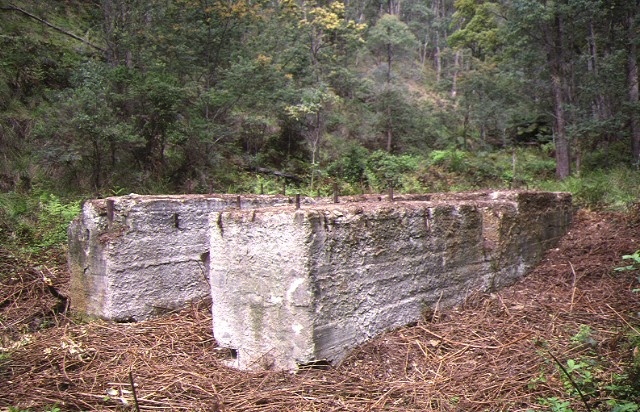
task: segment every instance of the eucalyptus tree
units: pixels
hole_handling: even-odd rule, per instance
[[[556,167],[556,175],[560,180],[569,177],[571,170],[571,154],[570,137],[568,133],[568,123],[570,119],[567,110],[573,99],[574,62],[577,58],[576,51],[579,47],[584,28],[579,14],[587,12],[588,8],[582,8],[587,4],[579,5],[577,0],[555,0],[551,1],[523,0],[514,0],[507,18],[511,31],[513,46],[523,50],[518,57],[523,64],[530,66],[529,72],[547,92],[547,100],[550,104],[554,121],[554,132]],[[531,67],[534,63],[540,68],[532,73]]]
[[[452,23],[452,16],[454,12],[454,0],[425,0],[421,1],[411,0],[403,2],[399,15],[400,19],[406,23],[415,36],[418,43],[418,54],[420,62],[423,66],[432,68],[435,73],[436,83],[440,83],[446,64],[445,57],[449,36],[456,30]]]
[[[401,21],[397,15],[383,14],[373,28],[369,31],[368,44],[372,51],[378,58],[386,63],[385,69],[384,80],[385,85],[379,97],[382,103],[385,120],[386,150],[390,153],[392,149],[394,130],[394,118],[393,114],[394,100],[399,97],[397,88],[394,87],[394,65],[399,58],[414,51],[417,44],[416,38],[405,23]]]
[[[638,32],[640,25],[640,1],[636,0],[626,1],[614,2],[613,9],[618,9],[622,19],[622,26],[624,29],[624,37],[627,48],[627,55],[626,74],[628,94],[628,112],[631,143],[631,149],[634,162],[636,166],[640,165],[640,96],[638,74],[638,44],[640,41],[640,36]]]
[[[640,121],[638,115],[637,30],[639,1],[564,0],[546,1],[514,0],[510,8],[509,19],[513,42],[520,50],[527,50],[531,59],[533,50],[537,50],[538,61],[543,62],[539,71],[533,75],[547,91],[553,114],[556,151],[557,176],[562,179],[570,173],[570,160],[572,153],[579,167],[582,151],[591,151],[599,145],[628,136],[631,143],[629,153],[636,163],[640,155]],[[526,69],[530,74],[532,60],[522,59],[525,53],[521,53],[514,60],[530,68]]]
[[[332,90],[321,84],[302,91],[301,100],[296,104],[287,106],[285,109],[288,115],[294,120],[303,124],[305,129],[303,133],[306,140],[311,150],[311,172],[310,187],[313,191],[316,170],[317,166],[317,158],[320,147],[326,128],[326,112],[339,103],[339,98],[334,94]]]
[[[362,34],[366,28],[366,24],[358,23],[347,15],[345,3],[341,1],[323,2],[301,0],[292,4],[286,15],[290,23],[287,28],[291,33],[288,49],[296,62],[297,70],[288,70],[287,75],[290,80],[288,84],[290,93],[282,97],[283,107],[282,121],[290,128],[296,129],[310,153],[311,187],[315,185],[315,177],[318,166],[319,154],[327,131],[327,121],[341,105],[342,99],[352,99],[360,82],[354,70],[358,47],[362,42]]]
[[[468,148],[469,135],[473,126],[478,128],[481,141],[485,144],[487,134],[503,134],[507,121],[504,116],[510,112],[507,107],[507,96],[511,95],[510,91],[504,88],[504,76],[497,66],[502,57],[504,19],[502,15],[502,5],[493,1],[477,2],[473,0],[455,0],[455,11],[452,16],[452,25],[458,28],[449,37],[449,44],[455,51],[457,63],[464,57],[467,62],[464,67],[454,67],[452,82],[451,95],[457,102],[463,118],[462,137],[464,149]]]

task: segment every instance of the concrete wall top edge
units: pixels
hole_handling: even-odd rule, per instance
[[[72,301],[76,309],[104,318],[129,318],[139,320],[156,315],[149,311],[147,301],[170,301],[175,298],[178,303],[209,295],[209,285],[203,280],[210,267],[210,262],[218,258],[210,247],[210,238],[219,226],[221,236],[224,228],[225,242],[233,240],[234,235],[254,226],[257,234],[245,238],[252,241],[262,235],[261,227],[287,227],[298,234],[296,239],[304,239],[300,246],[309,247],[310,232],[319,245],[325,228],[331,226],[331,242],[341,242],[349,236],[367,236],[373,242],[385,238],[389,226],[419,223],[407,228],[384,248],[403,254],[418,248],[419,239],[427,239],[425,244],[438,246],[429,252],[439,256],[439,266],[452,265],[461,254],[454,251],[444,253],[444,245],[462,245],[470,239],[476,239],[479,250],[485,251],[488,258],[498,256],[502,240],[510,237],[512,227],[524,227],[529,235],[516,238],[503,255],[517,255],[526,249],[523,259],[538,258],[542,246],[534,245],[536,239],[555,239],[570,222],[571,194],[562,192],[516,191],[486,191],[395,195],[392,202],[388,194],[371,194],[339,197],[339,203],[333,203],[333,198],[302,198],[300,211],[295,209],[295,196],[238,194],[176,195],[131,195],[89,200],[84,203],[82,214],[77,217],[69,228],[69,266],[72,273]],[[476,223],[484,238],[466,236],[463,240],[437,240],[438,231],[445,232],[450,222],[456,229]],[[120,295],[129,300],[131,284],[140,292],[126,307],[117,303]],[[368,235],[366,225],[372,222],[382,228],[380,236]],[[264,250],[270,250],[272,243],[285,244],[289,239],[285,236],[277,242],[270,240]],[[427,227],[437,228],[428,236],[424,235],[424,223],[428,219]],[[363,250],[352,256],[378,256]],[[241,209],[237,208],[238,196],[242,202]],[[402,238],[408,239],[406,244],[398,242]],[[250,223],[254,216],[257,220],[255,225]],[[237,234],[237,242],[245,241]],[[280,230],[273,230],[276,237]],[[368,242],[360,242],[364,248]]]
[[[561,203],[571,204],[571,194],[564,192],[515,191],[496,191],[492,192],[484,192],[448,193],[428,195],[406,195],[402,197],[396,197],[391,201],[385,199],[356,197],[343,201],[341,197],[339,203],[328,202],[319,202],[301,205],[300,212],[328,213],[341,211],[345,213],[358,214],[370,211],[378,211],[388,209],[395,209],[400,207],[406,210],[413,210],[429,208],[458,208],[466,206],[481,208],[497,208],[507,206],[529,206],[534,207],[543,212],[547,206],[557,207]],[[229,209],[219,212],[231,216],[241,216],[248,213],[252,216],[271,214],[288,214],[296,211],[294,205],[276,207],[267,206],[254,210],[247,210]]]
[[[177,202],[218,200],[228,202],[232,202],[239,197],[243,200],[281,200],[294,203],[295,196],[278,194],[272,195],[242,194],[192,194],[170,195],[146,195],[131,194],[122,196],[111,196],[103,198],[85,200],[85,203],[95,204],[97,206],[104,206],[109,199],[117,203],[144,203],[162,201]],[[571,195],[566,192],[545,192],[533,190],[487,190],[483,191],[453,192],[444,192],[421,194],[394,194],[394,201],[445,201],[488,200],[515,199],[519,196],[544,193],[560,196]],[[339,196],[340,202],[364,202],[389,201],[389,194],[369,194],[346,196]],[[306,197],[309,201],[320,203],[332,203],[333,199],[329,197],[312,198]]]

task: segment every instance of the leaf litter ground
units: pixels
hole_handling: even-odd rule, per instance
[[[0,361],[0,406],[34,410],[125,410],[289,411],[507,411],[549,410],[540,400],[556,398],[570,401],[574,410],[586,410],[584,404],[567,383],[553,358],[564,364],[571,360],[592,360],[594,380],[610,384],[632,364],[639,349],[629,344],[628,336],[640,330],[640,298],[632,289],[639,287],[635,272],[614,272],[612,268],[622,265],[621,257],[640,248],[640,215],[581,211],[576,215],[572,229],[528,276],[515,285],[492,294],[473,294],[461,307],[428,313],[422,322],[385,333],[356,349],[341,365],[290,372],[242,372],[226,367],[229,352],[218,347],[212,336],[210,306],[204,301],[174,314],[146,322],[123,324],[100,321],[81,322],[66,306],[69,277],[62,253],[48,257],[45,264],[34,263],[39,259],[17,257],[0,247],[0,319],[2,330]],[[586,393],[591,410],[603,410],[609,393]]]

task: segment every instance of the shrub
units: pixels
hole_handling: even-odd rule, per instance
[[[619,167],[608,170],[600,170],[588,173],[580,177],[571,176],[563,181],[549,180],[538,183],[535,187],[544,190],[572,192],[575,204],[580,207],[595,208],[625,209],[640,196],[640,188],[637,184],[640,172],[624,167]]]
[[[68,225],[73,218],[80,213],[80,205],[78,201],[65,201],[53,194],[45,192],[30,195],[11,192],[0,194],[0,236],[6,243],[13,243],[32,252],[36,252],[45,248],[62,245],[66,242]]]
[[[416,156],[408,155],[395,155],[382,151],[376,151],[371,154],[367,160],[365,173],[369,186],[378,191],[383,191],[390,187],[397,189],[403,189],[402,185],[403,177],[408,174],[417,170],[423,159]]]

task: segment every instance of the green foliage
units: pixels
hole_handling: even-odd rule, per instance
[[[293,105],[289,105],[284,108],[286,114],[296,121],[300,121],[309,116],[314,117],[327,106],[338,101],[338,97],[329,89],[324,85],[320,85],[320,87],[308,88],[301,90],[301,94],[300,101]]]
[[[39,207],[38,220],[39,242],[35,245],[38,249],[65,244],[67,239],[67,228],[69,224],[80,212],[80,204],[76,201],[67,202],[63,201],[56,195],[49,193],[42,193],[39,197]]]
[[[585,395],[591,395],[597,391],[597,383],[594,379],[594,364],[590,359],[580,360],[568,359],[560,376],[567,393],[573,396],[577,396],[579,390]]]
[[[537,377],[533,378],[528,382],[527,386],[530,390],[534,390],[537,389],[540,384],[543,384],[547,382],[547,378],[544,372],[545,371],[541,371]]]
[[[352,184],[356,184],[363,185],[365,182],[367,167],[367,160],[369,153],[364,147],[357,145],[352,145],[347,148],[345,153],[329,165],[327,169],[328,173],[334,177]]]
[[[607,208],[623,210],[640,196],[640,188],[637,184],[637,180],[640,176],[639,172],[630,168],[617,167],[612,169],[603,169],[583,174],[579,177],[572,176],[560,182],[552,180],[541,181],[535,185],[540,190],[565,191],[573,193],[573,203],[580,207],[595,208]]]
[[[385,55],[389,52],[389,49],[393,49],[396,54],[401,54],[406,52],[416,45],[417,40],[406,24],[400,20],[397,15],[384,14],[369,31],[368,42],[373,49]]]
[[[582,360],[577,361],[573,359],[568,359],[560,375],[560,376],[568,396],[581,400],[589,398],[596,395],[601,396],[605,393],[610,397],[606,404],[614,410],[623,411],[628,410],[633,411],[637,410],[638,406],[633,400],[636,396],[635,390],[629,384],[629,380],[627,375],[620,375],[614,374],[609,383],[602,379],[602,374],[598,368],[598,363],[593,359],[585,358]],[[552,410],[572,410],[562,408],[569,408],[571,402],[567,400],[562,400],[555,397],[541,400],[541,404],[552,407]]]
[[[616,373],[604,372],[610,370],[611,366],[608,359],[602,356],[598,350],[597,332],[587,325],[582,324],[571,338],[571,342],[576,345],[575,351],[581,353],[580,357],[570,358],[563,362],[557,359],[551,352],[547,352],[556,368],[556,372],[564,388],[565,397],[553,396],[539,399],[537,403],[552,410],[565,411],[572,411],[572,405],[590,403],[593,411],[637,411],[640,405],[640,386],[637,378],[640,374],[640,357],[639,353],[640,343],[637,332],[631,327],[633,333],[628,335],[628,341],[619,341],[622,350],[632,352],[634,357],[633,361],[624,361],[616,365]],[[538,377],[532,379],[528,385],[531,390],[537,390],[539,382],[548,382],[543,370]],[[546,342],[535,342],[538,347],[547,347]],[[596,407],[595,404],[604,406],[606,402],[606,408]],[[584,351],[585,346],[593,350]],[[596,404],[594,400],[600,401]]]
[[[433,165],[442,165],[446,167],[451,171],[456,172],[463,172],[466,166],[465,159],[467,156],[465,152],[455,149],[450,150],[435,150],[430,153],[429,158]]]
[[[262,176],[258,175],[252,182],[249,192],[257,194],[271,194],[269,195],[277,194],[282,192],[282,184],[275,179],[271,178],[266,178]]]
[[[474,0],[455,0],[456,11],[453,15],[453,23],[460,27],[450,38],[451,45],[454,47],[467,47],[471,49],[476,56],[482,57],[488,52],[496,52],[504,40],[504,38],[499,31],[500,22],[498,17],[502,15],[500,8],[499,3],[490,1],[478,2]]]
[[[594,150],[584,150],[581,168],[581,173],[589,174],[603,169],[606,170],[625,169],[631,162],[631,157],[628,148],[628,141],[615,141],[610,143],[605,142]],[[580,143],[585,145],[589,144],[591,139],[592,144],[597,144],[598,140],[606,131],[602,131],[592,139],[582,138]],[[606,130],[616,129],[616,125],[605,125]]]
[[[6,193],[0,195],[0,236],[6,242],[22,239],[31,240],[33,236],[33,221],[29,211],[33,204],[28,197],[14,193]]]
[[[576,359],[568,359],[564,365],[556,364],[558,372],[566,393],[569,399],[563,399],[556,397],[543,398],[539,400],[540,405],[549,407],[553,410],[564,411],[571,411],[571,402],[584,402],[594,398],[606,399],[607,410],[614,411],[637,411],[639,407],[640,391],[636,380],[637,366],[633,364],[623,364],[625,372],[608,375],[603,373],[603,366],[607,361],[596,356],[594,351],[594,356],[586,356]],[[579,332],[572,338],[572,342],[591,344],[593,339],[591,329],[583,324]]]
[[[36,252],[51,247],[65,245],[67,238],[67,229],[69,222],[80,213],[80,206],[78,201],[66,201],[51,193],[43,192],[37,195],[27,195],[11,192],[0,194],[0,237],[30,252]]]
[[[543,398],[539,400],[539,404],[546,407],[549,407],[551,411],[556,412],[573,412],[573,409],[571,409],[571,401],[561,400],[556,397],[550,397],[548,398]]]
[[[622,258],[624,260],[628,260],[631,262],[628,265],[614,268],[614,271],[618,272],[633,271],[640,269],[640,249],[632,254],[628,255],[623,255]],[[632,292],[636,293],[640,292],[640,288],[635,288]],[[637,278],[638,283],[640,283],[640,274]]]
[[[547,178],[554,173],[555,166],[553,161],[535,149],[523,149],[516,152],[515,176],[512,152],[503,151],[489,152],[484,151],[474,152],[455,149],[435,150],[429,154],[429,165],[424,176],[425,182],[429,182],[433,190],[454,190],[453,186],[466,189],[501,188],[531,188],[535,182]],[[452,180],[455,180],[454,185],[448,183],[444,186],[436,185],[437,181],[442,179],[442,172],[438,173],[441,177],[431,176],[437,171],[444,171],[450,174]]]
[[[613,270],[618,271],[629,271],[636,270],[640,268],[640,250],[637,251],[630,255],[623,255],[622,258],[624,260],[630,260],[631,264],[626,266],[614,268],[616,269]]]
[[[402,177],[409,172],[417,170],[420,164],[423,160],[417,157],[408,155],[394,155],[384,151],[376,151],[370,155],[367,161],[365,174],[370,187],[381,192],[390,187],[397,189],[402,189]]]
[[[635,412],[639,410],[640,408],[637,403],[633,402],[627,402],[619,403],[614,400],[612,400],[607,402],[608,406],[612,407],[611,412]]]
[[[595,347],[597,345],[597,341],[593,338],[593,334],[590,326],[586,325],[580,325],[579,331],[571,338],[571,342],[587,345],[591,347]]]
[[[609,384],[603,386],[603,389],[610,395],[610,399],[606,401],[607,406],[611,408],[611,411],[636,411],[640,410],[639,399],[639,394],[638,383],[634,382],[634,378],[630,377],[626,372],[622,374],[613,374],[611,381]]]

